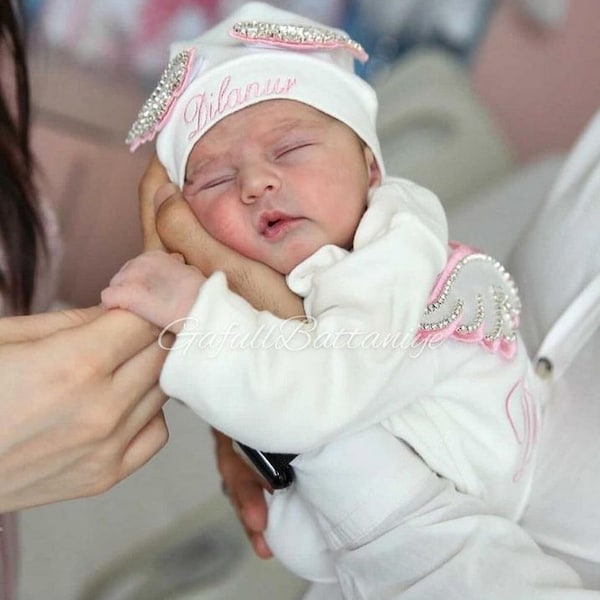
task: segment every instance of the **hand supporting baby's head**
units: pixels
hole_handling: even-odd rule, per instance
[[[263,263],[285,275],[324,245],[331,244],[350,249],[353,243],[354,233],[366,207],[369,188],[379,181],[379,173],[372,153],[349,127],[305,104],[288,100],[274,100],[254,105],[233,114],[219,122],[196,143],[189,157],[183,191],[198,220],[214,238],[243,255]]]
[[[285,274],[325,243],[351,248],[354,231],[366,206],[368,189],[379,182],[384,169],[375,129],[377,103],[373,88],[353,73],[353,57],[365,58],[364,51],[344,33],[261,3],[249,3],[228,18],[193,41],[176,44],[170,64],[152,100],[133,127],[128,141],[134,146],[152,137],[159,130],[157,152],[171,179],[182,188],[197,217],[211,235],[228,246]]]

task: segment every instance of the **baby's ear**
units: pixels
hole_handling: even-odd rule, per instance
[[[373,153],[369,147],[365,145],[364,148],[364,153],[367,169],[369,180],[369,188],[375,187],[381,183],[381,172],[376,159]]]

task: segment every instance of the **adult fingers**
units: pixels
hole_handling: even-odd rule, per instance
[[[266,487],[262,479],[236,453],[233,449],[231,439],[220,432],[212,429],[215,442],[215,449],[219,471],[229,498],[245,528],[250,535],[255,533],[262,534],[267,524],[267,507],[263,492]]]
[[[132,437],[137,430],[141,429],[162,406],[166,400],[166,396],[161,391],[160,395],[152,394],[152,390],[159,390],[158,383],[161,369],[167,353],[156,344],[152,344],[125,363],[116,371],[110,383],[114,388],[113,395],[117,395],[121,404],[126,428],[125,433],[126,437]]]
[[[146,321],[129,312],[115,309],[103,313],[94,320],[74,329],[57,333],[54,340],[62,354],[69,352],[75,355],[82,368],[84,359],[91,360],[90,367],[97,367],[100,373],[107,373],[115,371],[121,364],[137,354],[144,348],[156,342],[158,329]]]
[[[196,266],[207,276],[218,270],[225,271],[230,288],[241,295],[259,310],[267,310],[283,318],[297,317],[304,314],[302,301],[289,290],[282,275],[265,265],[241,255],[212,238],[198,222],[189,205],[178,192],[166,199],[158,209],[156,217],[156,227],[165,246],[171,251],[183,254],[187,263]]]
[[[140,215],[144,242],[144,250],[163,249],[162,244],[155,227],[155,207],[154,202],[157,191],[169,181],[166,171],[159,161],[157,156],[154,154],[142,178],[138,187]]]
[[[247,535],[252,545],[254,551],[259,558],[266,559],[273,557],[273,553],[267,543],[263,534],[255,533],[246,531]]]
[[[23,316],[0,318],[0,343],[19,342],[38,339],[59,331],[79,326],[94,320],[104,312],[98,306],[84,309],[74,309]]]
[[[159,187],[155,194],[154,199],[154,211],[156,215],[161,206],[166,200],[175,195],[181,196],[181,192],[179,188],[173,183],[169,182]]]
[[[245,478],[241,475],[229,488],[229,496],[243,523],[248,530],[254,533],[262,533],[266,528],[268,520],[268,512],[266,503],[264,498],[262,485],[252,477]]]
[[[196,218],[192,210],[178,190],[162,202],[157,210],[156,219],[156,227],[163,244],[172,252],[178,252],[184,256],[187,263],[195,266],[208,276],[217,269],[228,270],[226,268],[237,254],[227,247],[210,236]]]
[[[245,530],[247,536],[256,554],[261,558],[266,559],[271,557],[272,553],[264,537],[264,532],[267,526],[268,518],[268,509],[264,497],[262,485],[253,477],[246,479],[240,478],[235,482],[229,495],[232,504]]]
[[[161,411],[154,415],[151,419],[137,434],[131,441],[127,447],[123,457],[120,475],[121,480],[125,478],[145,464],[149,460],[160,450],[165,446],[169,438],[169,434],[163,412]],[[158,394],[161,390],[152,390],[152,394]]]

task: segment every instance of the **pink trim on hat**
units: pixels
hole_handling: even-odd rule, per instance
[[[303,51],[342,49],[349,52],[362,63],[366,62],[369,56],[362,46],[351,39],[345,34],[339,34],[335,30],[322,27],[297,25],[281,25],[270,23],[253,22],[252,25],[263,25],[267,27],[279,27],[305,30],[308,34],[305,39],[298,40],[296,36],[288,40],[285,36],[275,37],[268,34],[253,33],[252,35],[244,33],[237,28],[243,23],[238,23],[230,30],[229,35],[245,44],[252,44],[268,48],[282,48]],[[329,39],[324,39],[323,35],[316,39],[309,34],[313,32],[331,35]]]
[[[192,48],[187,49],[188,55],[184,68],[183,76],[177,87],[172,90],[160,115],[157,116],[151,127],[143,134],[132,138],[129,143],[131,152],[133,152],[142,144],[152,140],[165,125],[171,115],[177,99],[183,92],[186,88],[193,72],[197,74],[198,68],[201,64],[196,64],[194,70],[193,67],[196,56],[196,50]],[[156,92],[160,87],[160,82],[155,91]],[[131,128],[135,127],[137,120]],[[141,109],[144,111],[146,105]],[[169,67],[164,71],[167,72]],[[204,60],[200,57],[200,61]]]

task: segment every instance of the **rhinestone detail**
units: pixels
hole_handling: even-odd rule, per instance
[[[508,354],[507,347],[515,343],[521,306],[517,287],[511,277],[501,264],[490,256],[478,253],[470,253],[458,262],[448,275],[438,296],[426,306],[420,328],[420,334],[426,336],[434,332],[446,331],[458,339],[480,341],[488,348],[495,350],[501,345]],[[479,265],[487,269],[490,276],[486,291],[475,294],[475,304],[474,315],[469,323],[460,323],[459,319],[463,318],[468,297],[458,297],[469,293],[464,284],[458,283],[458,279],[468,265]]]
[[[456,329],[457,333],[467,335],[472,333],[478,330],[481,326],[484,320],[485,314],[484,301],[482,295],[478,294],[476,298],[477,305],[477,309],[475,319],[471,323],[467,325],[463,324]]]
[[[182,92],[193,60],[194,50],[190,49],[180,52],[169,62],[153,92],[143,105],[124,142],[129,145],[132,152],[140,145],[153,139],[162,126],[167,115],[175,100]]]
[[[281,24],[258,21],[250,21],[246,22],[238,22],[233,25],[230,35],[236,39],[251,43],[261,43],[268,46],[279,47],[291,47],[301,50],[343,48],[352,53],[360,61],[365,63],[368,59],[368,55],[361,44],[353,40],[344,32],[323,27],[302,25]]]

